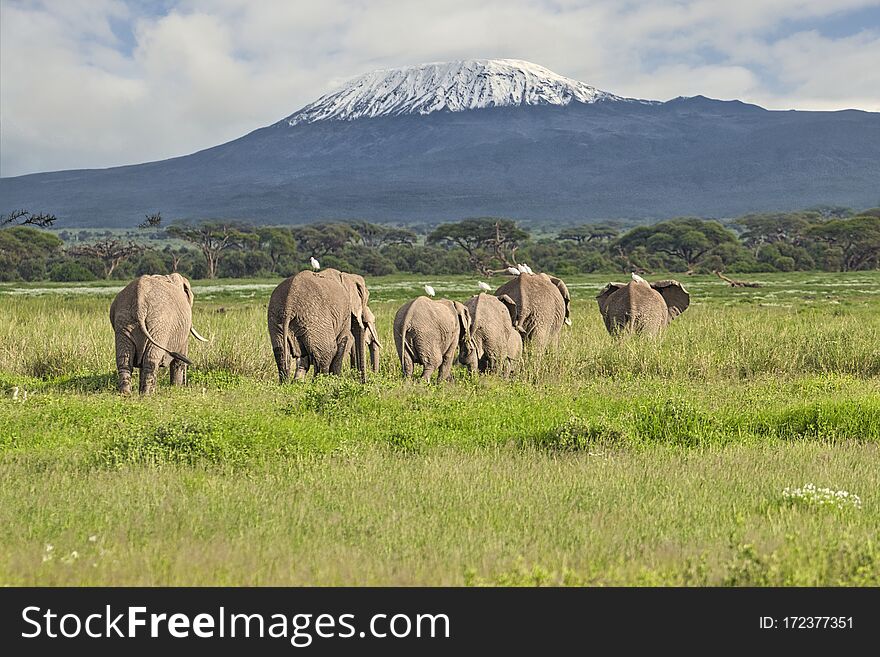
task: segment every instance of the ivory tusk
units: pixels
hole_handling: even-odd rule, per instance
[[[198,333],[194,327],[191,327],[191,332],[194,337],[198,340],[202,342],[209,342],[209,340],[205,338]]]

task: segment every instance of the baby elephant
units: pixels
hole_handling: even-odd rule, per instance
[[[413,377],[414,363],[423,365],[422,380],[428,381],[438,368],[438,381],[452,380],[451,372],[456,346],[461,351],[463,361],[472,373],[476,368],[476,353],[470,331],[471,318],[468,309],[461,303],[445,299],[434,300],[423,295],[407,303],[398,310],[394,322],[394,340],[401,363],[404,378]]]
[[[516,302],[509,296],[505,294],[498,297],[483,293],[469,299],[465,305],[470,313],[471,321],[471,335],[473,339],[479,373],[485,373],[509,375],[522,355],[523,343],[521,335],[517,327],[518,309]],[[467,364],[463,359],[461,364]]]
[[[139,393],[151,393],[155,388],[158,367],[169,366],[171,385],[183,385],[186,381],[186,366],[193,364],[187,357],[189,334],[193,335],[196,339],[207,342],[192,326],[192,313],[193,295],[189,281],[178,273],[167,275],[146,275],[138,277],[117,294],[110,308],[110,320],[114,330],[119,391],[124,394],[130,393],[132,369],[137,367],[141,369]]]
[[[681,284],[674,280],[665,280],[654,283],[650,283],[633,272],[632,281],[627,284],[617,283],[609,283],[596,298],[607,329],[613,335],[623,332],[644,332],[657,336],[664,327],[688,308],[689,302],[689,294]]]

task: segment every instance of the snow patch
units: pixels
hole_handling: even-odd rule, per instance
[[[586,84],[557,74],[541,66],[526,61],[510,59],[486,59],[424,64],[416,66],[375,71],[355,78],[339,90],[324,96],[281,121],[278,125],[294,125],[332,119],[349,121],[362,118],[411,114],[424,115],[441,111],[456,112],[474,109],[530,105],[547,105],[566,106],[573,102],[590,103],[605,101],[653,102],[619,97]]]

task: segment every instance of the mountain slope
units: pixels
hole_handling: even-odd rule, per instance
[[[101,170],[66,171],[0,179],[0,213],[19,207],[56,213],[69,226],[130,226],[157,209],[169,218],[245,218],[268,223],[292,223],[335,218],[430,222],[486,214],[559,221],[606,217],[658,218],[679,215],[729,216],[751,211],[780,211],[824,203],[862,207],[880,204],[880,115],[857,111],[829,112],[768,111],[752,105],[693,97],[660,103],[628,100],[522,65],[509,79],[511,59],[503,65],[470,64],[432,71],[419,66],[405,74],[369,76],[275,124],[228,143],[187,156],[152,163]]]

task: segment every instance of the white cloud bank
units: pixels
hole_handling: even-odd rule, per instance
[[[732,3],[703,0],[621,2],[614,0],[541,2],[522,0],[411,2],[399,0],[339,0],[280,2],[265,0],[179,0],[169,12],[151,16],[140,3],[117,0],[0,0],[0,175],[8,176],[37,171],[120,165],[180,155],[227,141],[286,116],[351,77],[376,68],[465,58],[502,57],[526,59],[616,94],[663,100],[683,94],[738,99],[772,108],[825,109],[857,108],[880,112],[880,24],[852,25],[844,37],[823,36],[822,23],[880,6],[878,0],[742,0]]]

